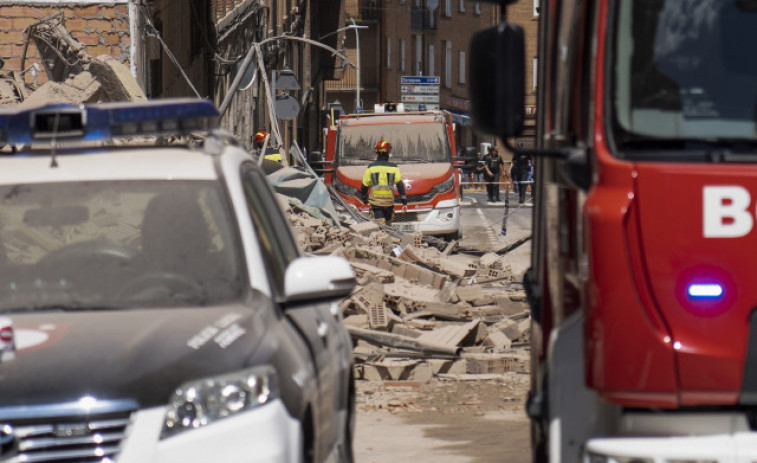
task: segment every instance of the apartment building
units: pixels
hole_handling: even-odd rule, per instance
[[[500,9],[496,4],[463,0],[345,0],[345,25],[352,21],[367,28],[359,30],[360,50],[356,48],[354,32],[350,29],[339,44],[352,61],[360,54],[360,105],[355,104],[358,72],[353,68],[345,68],[342,79],[326,82],[326,102],[339,101],[346,112],[353,112],[359,106],[370,111],[376,103],[405,101],[407,108],[416,109],[421,101],[428,108],[440,108],[452,112],[456,125],[457,147],[478,146],[480,142],[498,143],[494,138],[478,135],[472,126],[468,88],[470,81],[468,61],[471,36],[479,30],[494,26],[500,22]],[[536,108],[536,87],[538,16],[538,0],[520,0],[508,8],[508,20],[524,27],[526,38],[526,104],[524,110],[526,118],[526,133],[515,142],[523,146],[531,146],[533,142]],[[436,76],[439,82],[438,95],[403,95],[402,76]]]

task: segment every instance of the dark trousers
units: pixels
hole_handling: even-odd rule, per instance
[[[386,224],[387,225],[391,225],[394,213],[394,206],[379,206],[371,205],[371,213],[373,217],[377,222]]]
[[[486,175],[486,180],[487,196],[489,201],[500,201],[499,183],[497,181],[499,176],[490,177]]]
[[[528,179],[528,172],[513,172],[513,180],[515,183],[516,190],[518,193],[519,199],[519,203],[524,203],[525,201],[528,184],[524,182]]]

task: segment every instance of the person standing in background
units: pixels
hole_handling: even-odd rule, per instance
[[[513,157],[513,159],[510,173],[517,191],[519,199],[519,204],[524,204],[528,185],[527,183],[531,167],[531,163],[530,156],[524,153],[516,152]]]
[[[487,191],[487,197],[489,202],[500,202],[500,194],[499,185],[501,174],[502,159],[501,158],[496,147],[491,147],[486,157],[484,166],[485,170],[485,176]]]

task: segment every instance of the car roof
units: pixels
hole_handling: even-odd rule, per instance
[[[84,181],[135,180],[215,180],[219,178],[213,160],[214,156],[202,151],[180,146],[162,147],[151,146],[135,148],[99,149],[83,154],[60,154],[55,157],[56,166],[52,167],[53,156],[49,155],[0,155],[0,185],[51,182]]]

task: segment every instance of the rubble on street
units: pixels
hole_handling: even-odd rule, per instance
[[[26,82],[19,71],[0,71],[0,105],[11,105],[23,108],[31,108],[54,103],[84,104],[102,102],[135,101],[146,101],[145,95],[129,68],[111,55],[104,55],[93,57],[88,54],[84,45],[73,37],[64,27],[62,15],[58,14],[37,22],[28,27],[26,31],[27,40],[26,47],[33,41],[39,52],[48,81],[41,85]]]
[[[347,258],[356,273],[358,284],[351,296],[339,305],[353,340],[357,379],[373,381],[402,381],[427,382],[433,378],[462,379],[473,376],[480,378],[528,371],[530,314],[520,275],[514,275],[505,255],[487,251],[479,256],[459,252],[454,241],[441,248],[427,244],[421,234],[401,234],[371,221],[356,222],[348,219],[334,226],[328,219],[313,217],[298,201],[282,196],[282,204],[287,212],[301,248],[308,254],[333,254]]]

